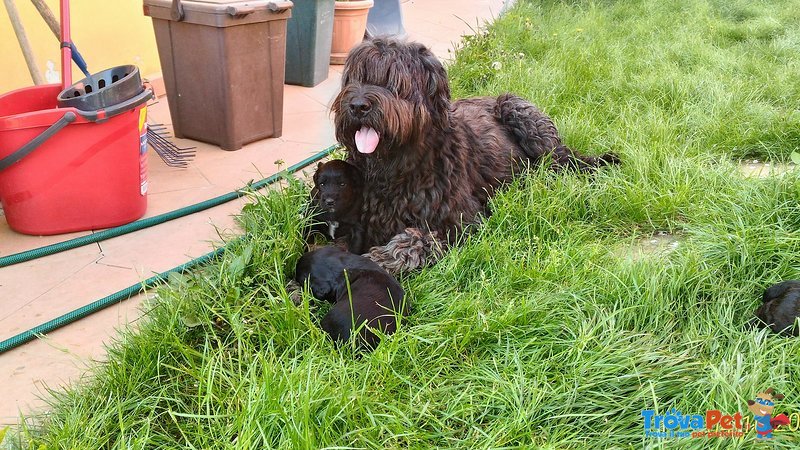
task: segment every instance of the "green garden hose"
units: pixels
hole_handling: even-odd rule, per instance
[[[168,278],[169,274],[183,272],[191,268],[209,261],[224,253],[225,247],[221,247],[216,250],[179,266],[151,277],[138,284],[133,285],[47,322],[10,338],[0,342],[0,355],[34,339],[39,335],[46,334],[69,324],[114,304],[119,303],[132,297]]]
[[[20,263],[105,240],[153,226],[211,208],[242,197],[250,190],[260,189],[275,182],[281,177],[280,173],[263,179],[242,189],[173,211],[88,235],[26,251],[6,256],[0,258],[0,268]],[[286,169],[289,174],[293,173],[328,156],[339,145],[334,145]]]
[[[263,188],[279,180],[282,174],[278,173],[249,185],[247,189],[238,190],[209,200],[174,211],[96,233],[92,235],[82,237],[0,258],[0,267],[16,264],[111,238],[152,226],[213,207],[241,197],[249,191]],[[225,246],[165,272],[160,273],[143,281],[110,295],[0,342],[0,355],[34,339],[39,335],[46,334],[140,293],[166,279],[172,273],[179,273],[212,260],[224,252]],[[339,146],[334,145],[286,169],[287,174],[294,173],[309,165],[326,157]]]

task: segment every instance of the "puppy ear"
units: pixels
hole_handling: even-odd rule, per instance
[[[312,177],[313,180],[315,184],[317,183],[319,175],[320,170],[322,167],[323,163],[319,163]]]

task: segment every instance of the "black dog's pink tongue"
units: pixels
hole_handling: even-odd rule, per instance
[[[374,129],[364,126],[355,133],[355,140],[356,146],[359,152],[367,154],[374,152],[379,142],[379,135]]]

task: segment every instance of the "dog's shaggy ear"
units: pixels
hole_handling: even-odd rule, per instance
[[[436,56],[425,46],[418,43],[411,44],[419,56],[419,60],[424,70],[423,78],[426,83],[426,91],[433,110],[439,115],[443,116],[447,116],[450,108],[450,89],[447,74],[443,66]]]

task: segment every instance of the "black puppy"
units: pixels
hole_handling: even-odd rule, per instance
[[[364,253],[364,228],[360,222],[362,202],[363,179],[360,171],[354,166],[342,160],[335,160],[325,163],[320,163],[313,177],[315,186],[311,194],[318,213],[316,217],[321,223],[326,235],[335,240],[346,244],[348,251],[357,254]],[[318,227],[312,231],[324,231]]]
[[[379,343],[379,337],[369,328],[376,328],[387,334],[396,332],[396,314],[407,315],[409,309],[404,300],[404,291],[397,280],[373,262],[363,257],[345,251],[335,246],[327,246],[305,254],[298,261],[294,279],[303,286],[308,281],[312,295],[316,298],[336,302],[321,322],[321,327],[338,343],[346,342],[354,329],[359,329],[359,342],[372,350]]]
[[[756,319],[754,321],[755,324],[762,327],[767,326],[774,332],[786,336],[798,336],[798,327],[795,326],[795,321],[800,315],[800,281],[792,280],[788,280],[774,285],[765,290],[762,301],[764,302],[755,312]]]

